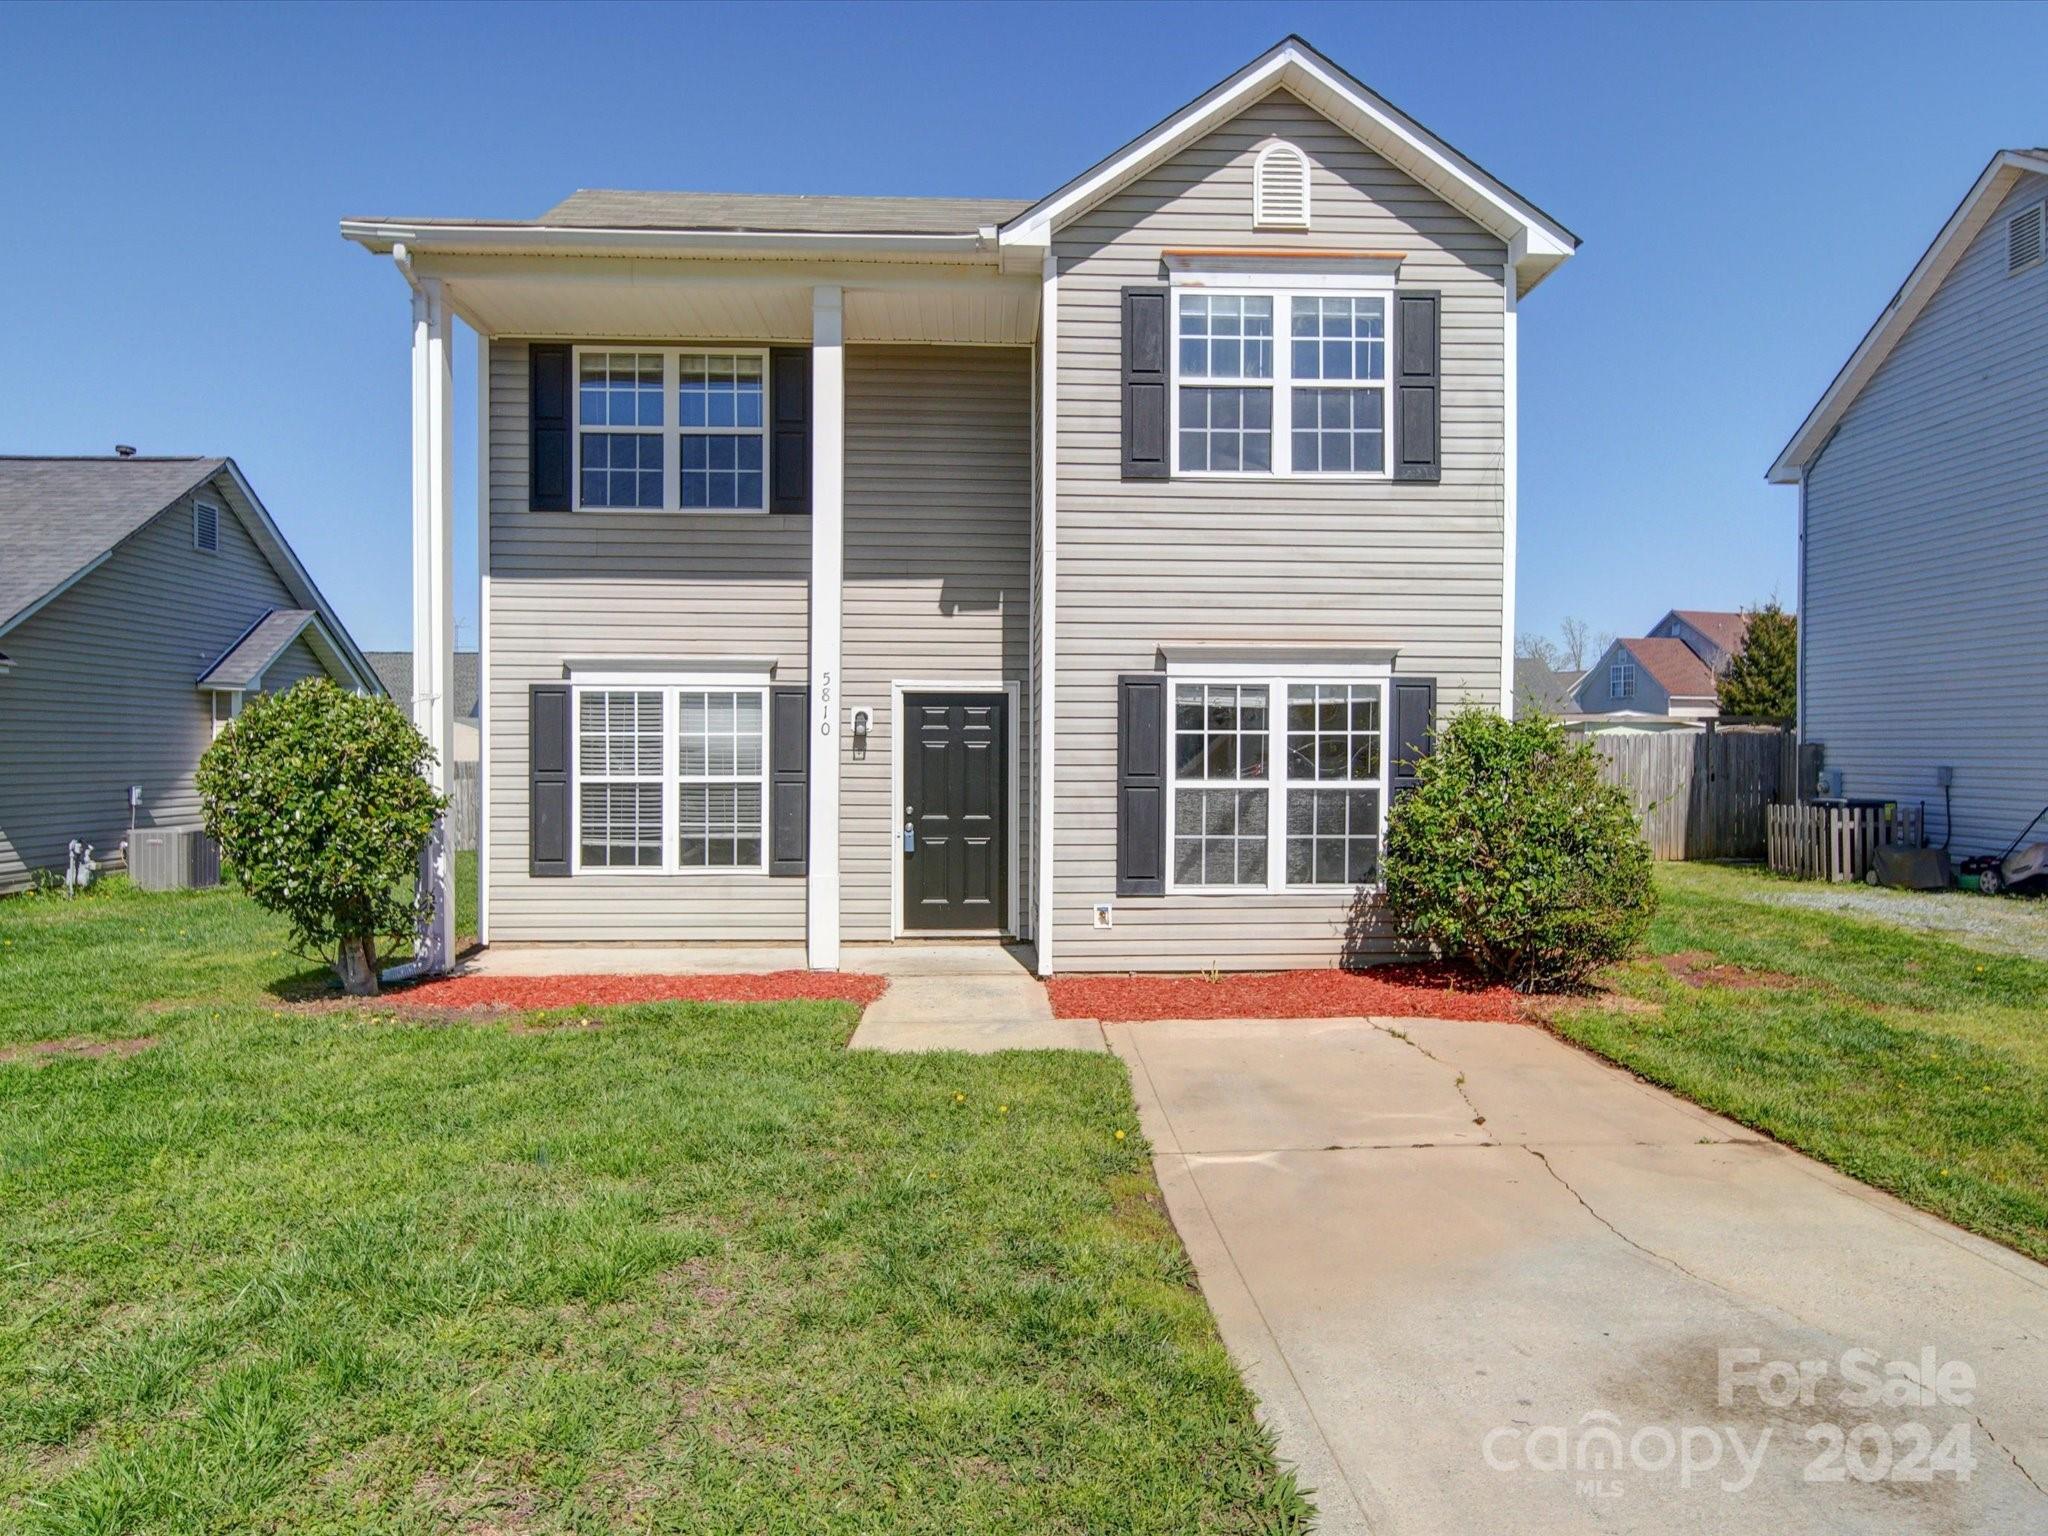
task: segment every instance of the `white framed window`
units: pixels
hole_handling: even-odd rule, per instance
[[[1179,284],[1174,289],[1173,405],[1174,476],[1374,480],[1390,475],[1391,395],[1388,378],[1394,311],[1391,284],[1383,288],[1318,286],[1301,287],[1245,279]]]
[[[1388,681],[1384,676],[1318,675],[1305,677],[1260,676],[1173,677],[1171,687],[1173,742],[1169,762],[1169,891],[1354,889],[1378,884],[1389,786],[1385,732]]]
[[[1636,691],[1636,668],[1632,659],[1624,657],[1613,662],[1610,667],[1609,680],[1610,700],[1624,700],[1634,698]]]
[[[575,499],[579,510],[766,512],[768,501],[766,410],[769,366],[765,348],[701,347],[576,348]]]
[[[204,552],[217,552],[219,547],[220,510],[214,503],[195,500],[193,504],[193,540],[195,549]]]
[[[704,872],[762,873],[766,870],[767,740],[767,689],[762,685],[648,679],[574,685],[576,873],[628,871],[661,874]]]

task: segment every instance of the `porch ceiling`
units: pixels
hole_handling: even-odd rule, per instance
[[[837,283],[843,290],[847,342],[1029,344],[1036,333],[1039,285],[984,265],[853,263],[815,264],[587,257],[544,259],[476,256],[418,259],[418,274],[441,278],[453,310],[481,334],[530,337],[797,342],[810,341],[813,287]]]

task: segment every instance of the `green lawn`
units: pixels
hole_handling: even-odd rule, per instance
[[[79,901],[0,901],[0,1158],[0,1527],[35,1532],[388,1532],[1281,1531],[1301,1529],[1307,1506],[1275,1464],[1159,1204],[1122,1067],[1112,1056],[897,1057],[843,1051],[855,1014],[846,1005],[647,1006],[480,1023],[408,1023],[382,1009],[288,1006],[275,996],[317,982],[271,922],[230,891],[149,897],[115,880]],[[27,1058],[20,1042],[76,1036],[157,1041],[132,1054]]]
[[[1696,953],[1765,976],[1726,975],[1695,988],[1654,958],[1613,970],[1606,980],[1639,1006],[1567,1009],[1552,1021],[1561,1033],[1656,1081],[1931,1211],[2041,1260],[2048,1256],[2048,963],[1973,948],[1873,921],[1770,905],[1759,899],[1774,877],[1751,869],[1667,864],[1658,870],[1662,907],[1649,936],[1652,958]]]

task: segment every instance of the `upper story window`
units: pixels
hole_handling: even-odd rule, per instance
[[[1634,661],[1625,657],[1616,660],[1610,667],[1609,682],[1610,698],[1618,701],[1634,698],[1636,691],[1636,669]]]
[[[577,349],[576,502],[581,509],[766,511],[764,407],[768,368],[765,350],[676,348],[620,350]]]
[[[1183,287],[1175,291],[1175,473],[1190,476],[1217,475],[1384,478],[1388,473],[1390,293],[1268,290],[1223,292]],[[1276,345],[1275,321],[1285,326],[1284,343]]]
[[[1254,226],[1258,228],[1306,229],[1310,227],[1310,180],[1307,158],[1297,147],[1283,142],[1270,145],[1260,151],[1254,162]]]

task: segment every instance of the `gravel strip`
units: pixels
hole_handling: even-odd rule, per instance
[[[1880,921],[1908,931],[1940,935],[1975,948],[2048,961],[2048,902],[2024,898],[1988,898],[1972,892],[1912,892],[1851,885],[1783,884],[1761,881],[1745,895],[1767,903]]]

